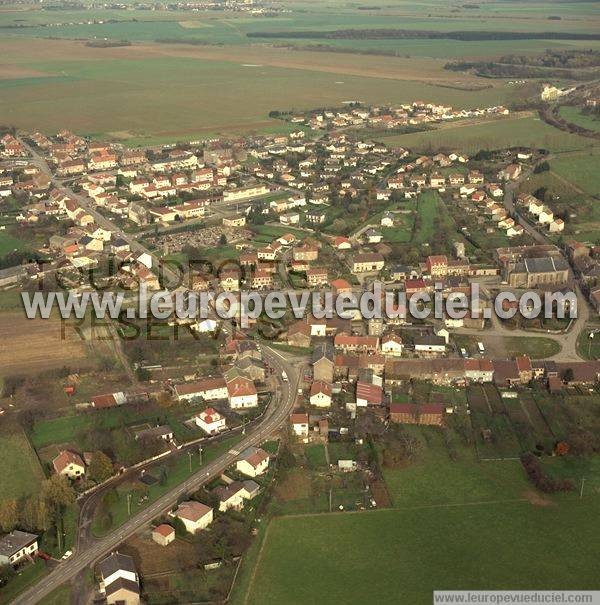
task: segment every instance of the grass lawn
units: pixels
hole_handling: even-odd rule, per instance
[[[577,342],[577,351],[579,355],[585,359],[592,360],[600,359],[600,334],[595,334],[594,338],[589,338],[590,330],[586,329],[579,334]]]
[[[557,354],[560,350],[560,346],[558,342],[548,338],[533,336],[527,337],[505,337],[503,340],[509,357],[513,357],[519,355],[528,355],[535,359],[542,359],[550,357]]]
[[[39,488],[39,484],[45,477],[37,457],[30,444],[22,431],[18,429],[9,433],[5,431],[0,434],[0,464],[3,470],[0,480],[0,498],[18,498],[32,494]]]
[[[312,469],[325,468],[327,465],[325,453],[325,448],[323,444],[314,444],[305,446],[305,455],[307,459],[309,467]]]
[[[55,590],[46,597],[44,599],[44,605],[63,605],[70,602],[72,590],[70,585],[63,585]]]
[[[0,604],[8,604],[19,594],[40,580],[47,572],[45,562],[39,559],[32,564],[27,565],[14,577],[5,586],[0,589]]]
[[[442,508],[421,507],[410,510],[386,510],[362,513],[277,518],[271,522],[247,603],[265,605],[316,602],[326,593],[331,601],[349,604],[390,603],[430,604],[434,589],[552,589],[598,589],[597,560],[597,541],[592,531],[583,530],[597,514],[597,503],[572,501],[558,506],[537,507],[525,501]]]
[[[435,232],[435,219],[440,216],[448,218],[445,208],[442,207],[442,202],[438,194],[433,191],[426,191],[419,196],[417,202],[417,217],[412,239],[412,243],[419,244],[427,243],[431,241]]]
[[[0,231],[0,257],[1,257],[16,249],[17,250],[23,250],[27,248],[27,247],[24,241],[16,238],[5,231]]]
[[[551,160],[551,167],[558,175],[582,189],[587,193],[591,195],[600,195],[600,174],[598,170],[598,166],[600,162],[600,148],[595,148],[581,153],[561,155]]]
[[[152,486],[143,490],[140,483],[133,485],[129,483],[122,484],[116,489],[117,499],[109,508],[109,519],[104,519],[97,513],[92,522],[92,531],[95,536],[100,537],[124,523],[128,519],[127,500],[127,495],[131,493],[131,515],[136,514],[180,483],[199,470],[198,455],[194,454],[192,458],[192,473],[190,473],[190,462],[187,455],[182,455],[169,462],[165,461],[165,468],[167,472],[166,479],[162,485],[158,482]],[[227,451],[241,439],[241,435],[237,435],[203,449],[203,464],[210,462]],[[148,494],[148,499],[140,504],[137,499],[144,493]]]

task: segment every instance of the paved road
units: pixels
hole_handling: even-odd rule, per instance
[[[173,506],[179,498],[196,490],[220,474],[238,458],[240,452],[250,446],[258,445],[286,423],[295,401],[300,375],[299,367],[290,363],[283,355],[266,346],[262,346],[264,360],[281,375],[282,370],[288,373],[289,382],[281,381],[280,395],[274,399],[274,405],[268,411],[263,421],[233,449],[203,467],[188,479],[132,517],[124,524],[106,536],[78,552],[69,560],[62,563],[46,577],[14,600],[12,605],[34,605],[40,602],[51,592],[62,584],[72,579],[84,569],[92,566],[95,562],[115,549],[125,540]]]
[[[124,524],[100,540],[91,540],[88,527],[79,527],[78,539],[79,551],[69,560],[62,563],[47,576],[13,601],[13,605],[33,605],[41,601],[58,586],[76,577],[80,572],[111,552],[121,543],[174,505],[180,497],[196,490],[220,474],[237,459],[239,453],[249,446],[258,445],[286,423],[294,405],[301,373],[301,366],[296,359],[292,362],[283,354],[265,345],[261,345],[263,358],[267,364],[273,368],[279,384],[276,395],[260,423],[233,449],[206,465],[185,481],[131,518]],[[102,215],[92,206],[87,198],[76,193],[53,176],[44,158],[25,142],[21,141],[32,155],[34,163],[51,176],[53,184],[75,199],[91,214],[98,225],[114,233],[128,242],[134,252],[150,254],[156,266],[160,265],[159,259],[149,250]],[[165,266],[164,273],[169,280],[178,280],[179,276]],[[231,331],[228,326],[223,326],[225,332]],[[283,372],[287,373],[287,380],[283,380]],[[86,522],[87,514],[80,518]]]

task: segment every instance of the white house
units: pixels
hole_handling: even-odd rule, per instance
[[[270,457],[268,453],[260,448],[250,447],[241,453],[240,458],[237,462],[236,465],[237,470],[246,475],[251,477],[255,477],[260,475],[266,471],[269,465]]]
[[[382,216],[380,223],[382,227],[393,227],[394,225],[394,217],[391,213],[387,212]]]
[[[554,221],[554,216],[552,211],[546,207],[544,207],[544,209],[539,213],[538,218],[538,223],[543,224],[541,225],[553,223],[552,222]]]
[[[201,333],[211,333],[215,331],[217,327],[217,323],[215,320],[207,318],[192,325],[193,329]]]
[[[188,401],[195,398],[201,398],[207,401],[223,400],[228,398],[228,393],[226,381],[223,377],[212,377],[197,381],[175,385],[174,389],[179,401]]]
[[[402,354],[403,346],[401,337],[399,335],[391,333],[383,337],[381,341],[381,351],[384,355],[395,356],[401,356]]]
[[[292,430],[296,436],[301,437],[307,437],[309,432],[309,418],[308,414],[304,413],[295,413],[290,416],[290,420],[292,428]]]
[[[23,559],[27,557],[33,557],[38,550],[38,536],[18,530],[15,530],[10,533],[0,538],[0,566],[9,565],[16,565]]]
[[[188,532],[194,534],[210,525],[213,520],[213,509],[206,505],[196,501],[187,501],[180,504],[175,511],[169,512],[169,516],[180,519]]]
[[[226,423],[226,419],[213,408],[209,407],[199,414],[195,416],[195,423],[209,435],[216,434],[227,429]]]
[[[319,407],[330,407],[332,399],[332,385],[322,380],[315,380],[311,386],[309,404]]]

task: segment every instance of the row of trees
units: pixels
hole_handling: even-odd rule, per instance
[[[75,491],[66,477],[58,475],[54,475],[48,479],[42,482],[39,492],[21,500],[6,498],[0,502],[0,530],[7,533],[17,527],[33,532],[42,532],[61,522],[66,507],[74,503],[76,498]]]

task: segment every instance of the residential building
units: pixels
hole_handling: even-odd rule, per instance
[[[85,475],[85,465],[81,457],[76,453],[66,450],[62,450],[57,457],[54,458],[52,462],[54,469],[57,474],[66,476],[70,479],[76,479]]]
[[[173,527],[167,524],[163,523],[152,529],[152,540],[162,546],[166,546],[175,540],[175,531]]]
[[[13,566],[17,565],[24,560],[33,558],[38,550],[38,536],[30,533],[18,530],[15,530],[0,538],[0,566],[9,565]]]
[[[205,432],[210,435],[217,434],[227,429],[225,417],[219,414],[214,408],[210,407],[194,417],[196,425],[200,427]]]
[[[173,511],[169,512],[169,516],[180,519],[183,523],[187,532],[194,534],[208,527],[213,522],[213,509],[202,503],[192,500],[183,502]]]
[[[236,464],[236,469],[240,472],[250,477],[255,477],[261,475],[268,469],[270,457],[268,453],[261,448],[249,447],[241,453],[240,458]]]
[[[330,407],[332,399],[332,388],[331,384],[320,380],[316,380],[311,384],[309,404],[319,407]]]

